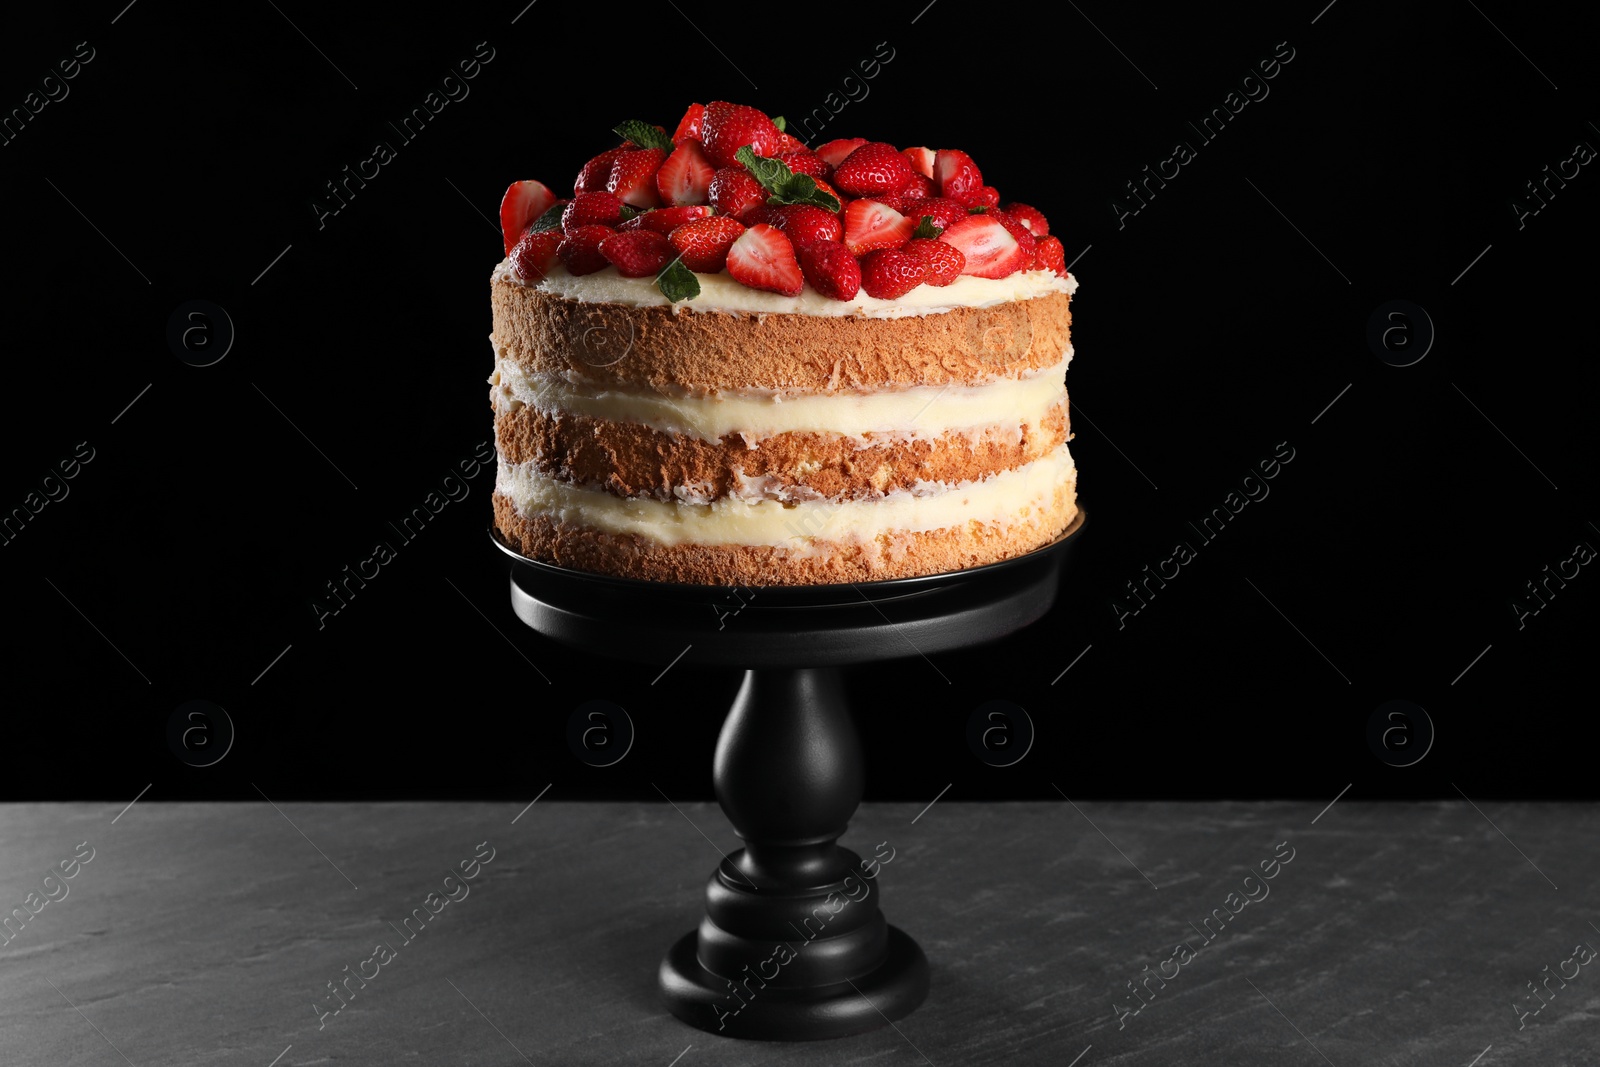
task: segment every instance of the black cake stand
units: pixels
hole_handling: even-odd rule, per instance
[[[1039,619],[1055,601],[1060,569],[1085,519],[1082,513],[1054,543],[1020,557],[972,569],[920,577],[828,586],[713,587],[650,582],[577,571],[527,559],[490,536],[513,561],[510,596],[517,615],[538,633],[583,650],[666,666],[675,660],[744,669],[745,678],[721,729],[713,764],[715,795],[745,846],[720,864],[707,883],[705,918],[670,949],[659,970],[660,991],[667,1009],[690,1025],[727,1036],[774,1040],[821,1039],[864,1032],[911,1013],[927,995],[930,972],[923,952],[909,936],[887,924],[879,907],[876,866],[836,843],[863,796],[863,758],[837,667],[942,651],[997,640]]]

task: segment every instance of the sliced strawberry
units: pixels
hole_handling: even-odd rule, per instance
[[[791,242],[782,232],[769,225],[759,224],[748,229],[734,241],[728,252],[727,269],[734,279],[749,288],[774,292],[787,296],[798,296],[804,288],[804,278]]]
[[[510,252],[512,262],[518,276],[526,282],[535,283],[547,275],[555,260],[558,247],[565,237],[558,231],[552,230],[538,233],[526,232]]]
[[[981,173],[969,155],[959,150],[943,149],[936,152],[933,176],[938,185],[940,196],[957,199],[957,194],[974,191],[983,185]]]
[[[662,201],[669,205],[693,205],[707,203],[709,186],[715,171],[699,142],[690,138],[678,142],[673,152],[665,159],[655,177],[656,188]]]
[[[817,155],[832,168],[836,168],[849,154],[868,142],[863,137],[830,141],[815,150]]]
[[[990,278],[1004,277],[1029,265],[1031,255],[1025,256],[1019,243],[999,220],[985,214],[970,215],[945,230],[938,239],[952,245],[962,252],[966,260],[962,274]]]
[[[1036,238],[1042,238],[1049,235],[1049,225],[1044,215],[1035,208],[1025,204],[1012,202],[1004,208],[1005,212],[1015,218],[1031,232]]]
[[[915,228],[915,222],[888,206],[873,200],[857,200],[849,203],[844,210],[844,244],[858,256],[877,249],[898,248],[909,240]]]
[[[679,144],[686,139],[701,140],[702,123],[706,110],[704,105],[696,103],[691,103],[676,128],[672,138],[674,142]]]
[[[1017,269],[1027,269],[1032,262],[1037,246],[1037,240],[1022,222],[1013,216],[996,208],[989,211],[988,215],[1000,223],[1017,242],[1026,258],[1022,267]]]
[[[893,194],[906,184],[914,173],[910,163],[892,144],[869,142],[859,146],[837,165],[831,180],[834,186],[853,196],[872,197],[882,194]]]
[[[816,178],[826,178],[831,170],[821,158],[811,151],[803,149],[782,153],[777,158],[785,164],[794,174],[806,174]]]
[[[625,277],[656,276],[675,256],[676,252],[666,235],[651,230],[642,230],[609,236],[598,244],[599,253]]]
[[[902,153],[910,163],[915,172],[930,179],[934,176],[934,166],[935,154],[932,150],[925,147],[910,147],[902,150]]]
[[[936,198],[938,189],[932,179],[918,173],[913,173],[906,183],[896,194],[908,202],[919,199]]]
[[[619,232],[628,232],[642,229],[667,234],[684,223],[711,216],[714,211],[708,204],[660,208],[642,213],[618,226]]]
[[[558,246],[557,255],[572,275],[584,275],[594,273],[608,266],[608,260],[599,250],[600,244],[615,233],[611,227],[599,225],[586,225],[577,227],[565,235]]]
[[[865,255],[861,261],[861,287],[868,295],[878,299],[892,300],[903,296],[925,281],[927,273],[924,263],[915,256],[895,249],[882,249]]]
[[[661,198],[656,186],[655,175],[667,156],[664,150],[655,148],[625,150],[615,161],[606,186],[607,190],[629,205],[641,208],[653,208],[661,205]]]
[[[732,167],[738,165],[735,154],[739,148],[749,145],[757,156],[770,157],[776,155],[782,135],[767,115],[752,107],[719,101],[713,101],[707,105],[701,128],[706,154],[717,167]]]
[[[569,234],[580,227],[588,225],[616,226],[621,220],[622,201],[609,191],[579,193],[564,210],[562,217],[562,230]]]
[[[708,199],[719,214],[739,219],[750,209],[764,204],[768,197],[766,190],[742,167],[726,167],[715,172],[708,188]]]
[[[588,161],[582,169],[575,183],[574,194],[605,191],[614,162],[627,148],[619,147],[604,152]]]
[[[1064,254],[1064,248],[1060,240],[1053,236],[1045,236],[1037,242],[1031,267],[1035,270],[1049,270],[1063,277],[1068,275]]]
[[[798,257],[804,278],[816,291],[827,298],[845,301],[853,299],[859,291],[861,283],[861,267],[855,256],[843,245],[833,241],[818,241],[798,246]]]
[[[927,272],[925,283],[937,287],[947,286],[956,280],[964,270],[965,258],[962,252],[953,245],[936,239],[918,238],[907,242],[902,251],[922,262]]]
[[[936,226],[947,228],[966,218],[969,213],[964,206],[951,199],[935,197],[907,202],[904,214],[918,222],[925,216],[931,216]]]
[[[976,207],[994,208],[998,206],[1000,198],[997,188],[991,186],[980,186],[980,188],[952,194],[955,199],[970,209]]]
[[[721,216],[715,216],[685,223],[670,232],[669,240],[679,254],[684,265],[692,271],[700,273],[719,273],[725,268],[729,249],[737,238],[745,232],[745,227],[734,219]]]
[[[784,233],[797,248],[816,240],[823,240],[835,242],[842,240],[843,228],[839,214],[808,204],[780,206],[771,210],[770,224]]]
[[[512,249],[520,240],[525,229],[553,204],[556,198],[552,192],[540,182],[532,180],[524,180],[510,184],[499,207],[505,253],[509,255]]]

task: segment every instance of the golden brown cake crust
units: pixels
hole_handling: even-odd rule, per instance
[[[799,548],[729,545],[664,545],[625,535],[613,535],[539,515],[523,518],[509,498],[496,492],[493,497],[496,526],[506,544],[524,556],[574,569],[648,580],[703,585],[740,586],[809,585],[868,581],[949,572],[1004,560],[1046,545],[1066,530],[1076,516],[1075,475],[1057,486],[1049,506],[1018,515],[1007,527],[975,522],[928,532],[895,532],[864,543],[831,542]]]
[[[973,481],[1038,460],[1068,439],[1066,399],[1053,406],[1039,427],[992,427],[975,434],[952,432],[936,437],[912,438],[891,434],[868,434],[863,448],[854,437],[814,432],[791,432],[764,438],[751,447],[738,437],[715,443],[644,427],[566,413],[552,415],[527,406],[495,416],[496,439],[500,453],[508,463],[534,462],[539,470],[565,481],[604,488],[615,495],[674,499],[673,487],[700,487],[709,499],[721,498],[739,487],[738,476],[769,479],[772,488],[801,489],[799,500],[816,496],[834,499],[869,497],[909,487],[920,481],[954,483]]]
[[[998,377],[1018,377],[1056,365],[1070,345],[1070,295],[1057,293],[984,307],[894,318],[700,311],[581,302],[502,279],[491,281],[495,349],[529,372],[573,372],[592,382],[673,392],[733,389],[828,391],[871,391],[906,385],[980,384]]]

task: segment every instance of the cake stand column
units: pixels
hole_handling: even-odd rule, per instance
[[[714,761],[714,785],[719,802],[745,845],[715,870],[706,889],[706,914],[699,927],[676,943],[659,969],[662,995],[672,1014],[702,1029],[729,1036],[790,1040],[835,1037],[869,1030],[910,1013],[927,995],[929,967],[912,939],[886,923],[879,908],[875,866],[836,844],[861,800],[864,783],[862,751],[836,669],[749,670],[721,731]]]

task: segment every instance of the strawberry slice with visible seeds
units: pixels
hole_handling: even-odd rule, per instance
[[[594,273],[605,268],[609,262],[599,250],[600,244],[615,233],[611,227],[599,225],[584,225],[576,228],[564,236],[557,248],[557,255],[570,273],[576,276]]]
[[[852,196],[869,197],[895,193],[909,181],[914,173],[910,163],[892,144],[869,142],[859,146],[837,165],[831,180],[834,186]]]
[[[702,140],[702,124],[706,109],[704,105],[697,103],[691,103],[676,128],[672,138],[674,142],[679,144],[686,139]]]
[[[804,278],[817,292],[827,298],[844,301],[854,299],[861,287],[861,267],[855,256],[844,245],[831,241],[818,241],[799,246],[798,257]]]
[[[517,275],[526,282],[535,283],[546,276],[555,261],[558,247],[565,237],[560,231],[551,230],[537,233],[526,232],[511,251],[510,256]]]
[[[908,147],[901,152],[909,162],[915,172],[930,179],[934,177],[934,169],[935,154],[932,150],[925,147]]]
[[[727,269],[734,279],[747,287],[793,297],[800,294],[804,286],[804,278],[791,242],[782,232],[767,224],[758,224],[749,228],[734,241],[728,252]]]
[[[574,186],[575,195],[580,193],[605,191],[615,160],[624,152],[630,150],[624,147],[618,147],[598,155],[587,162],[581,170]]]
[[[708,199],[708,190],[716,169],[705,154],[699,142],[692,139],[683,139],[661,165],[655,176],[656,188],[662,201],[671,206],[705,204]]]
[[[933,197],[908,202],[904,212],[907,216],[919,222],[925,216],[932,217],[936,226],[947,228],[967,217],[969,213],[964,205],[948,198]]]
[[[959,150],[943,149],[936,152],[933,178],[938,184],[940,196],[959,200],[959,194],[977,191],[983,184],[981,172],[968,154]]]
[[[749,145],[757,156],[770,157],[777,154],[782,136],[770,118],[756,108],[719,101],[711,101],[707,106],[701,126],[702,138],[707,156],[717,167],[733,167],[739,165],[735,155],[739,148]]]
[[[641,230],[609,236],[599,243],[598,250],[603,257],[617,268],[619,273],[625,277],[655,276],[675,257],[675,250],[666,236],[655,231]]]
[[[902,250],[907,254],[919,259],[927,270],[926,284],[937,287],[948,286],[960,276],[965,267],[965,258],[962,252],[953,245],[936,239],[916,238],[907,243]]]
[[[916,223],[892,208],[875,200],[863,200],[851,201],[844,210],[844,244],[858,256],[879,249],[900,247],[910,240]]]
[[[815,150],[817,155],[831,168],[835,168],[856,149],[869,142],[864,138],[850,138],[831,141],[821,146]]]
[[[965,256],[966,263],[962,273],[987,278],[1001,278],[1029,266],[1032,253],[1031,248],[1026,254],[1018,241],[999,220],[984,214],[968,216],[945,230],[938,239],[954,246]]]
[[[617,228],[620,232],[628,232],[643,229],[665,234],[688,222],[712,216],[713,210],[709,205],[693,205],[689,206],[665,207],[642,213],[627,221],[620,224]]]
[[[797,248],[816,240],[839,242],[843,235],[843,228],[838,214],[810,204],[797,204],[768,209],[773,217],[764,220],[784,233]]]
[[[861,259],[861,287],[869,296],[884,300],[893,300],[905,295],[926,280],[927,271],[923,261],[913,255],[894,249],[882,249],[870,253]]]
[[[500,208],[500,216],[505,254],[509,255],[521,238],[525,229],[553,204],[556,198],[552,192],[540,182],[532,180],[523,180],[511,184],[504,195]]]
[[[716,171],[708,187],[708,199],[719,214],[741,219],[748,211],[766,203],[769,193],[742,167],[725,167]]]
[[[992,209],[987,214],[998,222],[1014,237],[1026,258],[1026,264],[1032,264],[1037,246],[1037,240],[1029,229],[1013,216],[998,209]],[[1020,269],[1029,269],[1026,265]]]
[[[729,249],[746,228],[736,220],[722,216],[715,216],[685,223],[672,231],[668,239],[677,251],[684,265],[695,273],[718,273],[725,269]]]
[[[606,186],[607,190],[629,205],[641,208],[653,208],[661,205],[661,198],[656,187],[655,177],[667,154],[659,148],[625,150],[615,161]]]

